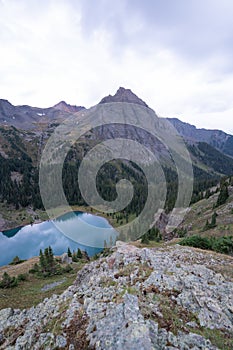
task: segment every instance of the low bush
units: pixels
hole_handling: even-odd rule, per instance
[[[19,274],[17,277],[17,279],[19,282],[22,281],[26,281],[28,278],[27,274]]]
[[[16,265],[21,263],[27,260],[23,260],[21,259],[17,256],[15,256],[13,260],[11,260],[13,261],[8,264],[11,265]]]
[[[206,249],[215,251],[219,253],[231,255],[233,255],[233,236],[221,237],[218,238],[214,237],[209,238],[196,235],[194,236],[186,237],[179,242],[180,245],[186,246],[190,246],[202,249]]]
[[[16,287],[18,283],[18,281],[16,277],[10,277],[8,273],[4,272],[2,279],[0,282],[0,288],[4,288],[3,289]]]
[[[190,246],[202,249],[211,249],[212,246],[210,240],[208,238],[199,236],[198,235],[194,235],[194,236],[187,237],[182,240],[179,244],[181,245]]]
[[[141,243],[145,244],[149,244],[150,241],[160,242],[162,240],[162,236],[158,228],[156,227],[152,227],[148,232],[141,236]]]

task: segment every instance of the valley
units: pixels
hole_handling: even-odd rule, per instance
[[[232,136],[221,131],[198,129],[177,119],[170,119],[168,124],[151,110],[148,105],[128,89],[120,88],[115,95],[104,97],[98,105],[89,110],[83,107],[71,106],[63,101],[48,109],[12,105],[4,100],[0,100],[0,215],[1,259],[6,256],[8,265],[0,267],[0,349],[131,349],[183,349],[228,350],[232,348],[233,312],[232,300],[233,228],[233,149]],[[106,202],[114,202],[119,194],[117,187],[120,180],[124,179],[131,183],[134,191],[130,203],[120,211],[103,213],[88,205],[82,195],[78,174],[82,161],[91,150],[103,142],[110,142],[116,139],[124,139],[122,149],[129,147],[129,139],[138,142],[150,151],[148,159],[143,148],[138,151],[138,163],[123,157],[109,160],[99,168],[96,178],[96,190]],[[60,201],[60,194],[54,191],[54,197],[49,199],[52,209],[44,207],[41,194],[40,171],[41,160],[50,138],[54,134],[59,136],[47,154],[45,172],[46,186],[43,191],[49,191],[56,182],[59,154],[68,148],[60,176],[68,205],[52,206]],[[104,123],[109,107],[113,115],[134,116],[139,123],[153,116],[158,132],[163,132],[164,125],[170,125],[168,132],[175,126],[178,131],[178,143],[172,151],[166,144],[164,136],[160,138],[150,134],[148,124],[144,129],[125,123]],[[129,227],[141,213],[151,192],[161,195],[163,181],[167,182],[163,210],[148,231],[140,235],[137,225]],[[179,220],[179,211],[173,211],[179,196],[180,174],[176,162],[183,168],[182,180],[192,183],[187,159],[190,159],[193,176],[193,188],[185,189],[191,193],[189,204],[183,210],[186,214]],[[95,117],[103,120],[103,124],[84,133],[77,141],[73,142],[79,130],[85,130],[85,121]],[[148,174],[156,177],[153,155],[165,176],[156,178],[153,187],[148,180]],[[185,158],[185,153],[179,153],[181,143],[185,145],[190,158]],[[94,232],[99,224],[100,231],[97,241],[93,243]],[[98,157],[90,162],[90,167],[85,176],[98,161]],[[66,236],[61,233],[65,223],[69,223]],[[61,230],[56,232],[52,226],[56,221]],[[15,248],[9,248],[13,238],[16,243]],[[69,125],[76,125],[69,136]],[[124,183],[122,194],[128,195],[126,188]],[[106,228],[111,231],[111,237],[106,235]],[[77,213],[76,222],[72,216],[73,212]],[[17,237],[17,227],[22,227]],[[115,147],[116,154],[123,154]],[[149,205],[153,211],[153,199]]]

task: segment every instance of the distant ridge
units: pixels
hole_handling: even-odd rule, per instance
[[[85,109],[85,107],[81,106],[72,105],[68,104],[64,101],[62,101],[53,106],[53,108],[57,109],[61,111],[74,113],[79,111],[83,109]]]
[[[205,142],[214,147],[218,150],[232,157],[233,157],[233,136],[226,133],[220,130],[210,130],[202,128],[201,129],[197,128],[193,125],[183,122],[176,118],[167,118],[168,121],[172,123],[179,133],[187,142],[192,144],[198,142]]]
[[[129,89],[125,89],[124,87],[120,87],[117,91],[115,95],[109,95],[103,98],[100,102],[100,104],[115,102],[124,102],[133,103],[141,105],[145,107],[149,107],[146,103],[135,94]]]

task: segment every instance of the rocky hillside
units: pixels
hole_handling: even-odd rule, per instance
[[[175,127],[183,138],[188,142],[192,144],[192,143],[205,142],[214,147],[220,151],[228,155],[233,156],[233,136],[226,133],[220,130],[210,130],[202,128],[203,129],[198,129],[193,125],[183,122],[176,118],[167,118]]]
[[[219,192],[215,193],[208,198],[205,198],[192,205],[189,209],[183,221],[180,226],[181,227],[186,229],[188,235],[193,235],[200,234],[206,236],[213,237],[228,236],[232,236],[233,228],[233,186],[228,186],[229,197],[226,202],[219,207],[215,208]],[[211,222],[211,218],[214,212],[217,214],[216,221],[216,226],[205,231],[203,229],[207,221]],[[212,188],[212,192],[214,192],[216,188]]]
[[[0,349],[83,349],[139,350],[166,349],[232,349],[233,313],[233,288],[232,271],[229,267],[233,262],[233,258],[222,255],[187,248],[176,245],[154,249],[140,248],[119,242],[111,255],[87,264],[78,274],[75,282],[62,295],[54,295],[33,308],[25,310],[14,310],[10,308],[0,311]]]
[[[54,123],[60,123],[69,116],[70,113],[73,113],[83,109],[83,107],[73,106],[67,104],[63,101],[59,103],[53,107],[47,108],[41,108],[33,107],[25,105],[21,106],[13,106],[10,102],[6,100],[0,99],[0,125],[7,126],[13,126],[20,129],[27,130],[41,130],[41,127],[45,128],[49,126]]]

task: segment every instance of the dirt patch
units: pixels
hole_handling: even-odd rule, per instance
[[[22,263],[15,265],[9,265],[0,267],[0,279],[3,275],[5,271],[6,272],[11,276],[17,276],[20,274],[24,274],[28,272],[34,265],[34,264],[39,262],[39,257],[34,257]]]

